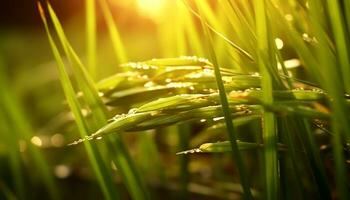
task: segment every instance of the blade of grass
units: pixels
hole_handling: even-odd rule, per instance
[[[189,160],[188,156],[184,155],[183,155],[179,157],[180,167],[180,185],[179,198],[182,199],[189,199],[189,192],[188,190],[190,178],[190,173],[188,169]],[[178,135],[179,139],[179,145],[180,151],[182,151],[186,149],[188,149],[189,143],[189,139],[191,131],[190,128],[192,127],[188,124],[179,124],[177,128]]]
[[[186,10],[182,13],[186,16],[184,16],[186,25],[185,24],[185,29],[188,40],[188,43],[191,48],[192,52],[192,54],[199,56],[204,56],[203,48],[201,43],[200,40],[201,36],[197,29],[191,14],[188,10],[185,5],[179,5],[184,7],[186,8],[181,8]]]
[[[60,199],[60,196],[57,190],[57,186],[54,180],[54,178],[49,166],[39,149],[33,145],[30,141],[32,137],[33,130],[26,117],[22,108],[15,95],[11,91],[10,87],[6,81],[6,78],[2,63],[0,63],[0,84],[1,104],[4,109],[10,123],[15,126],[11,126],[11,131],[19,134],[19,138],[23,138],[27,143],[29,152],[33,160],[33,162],[38,170],[52,199]]]
[[[100,127],[104,126],[107,122],[107,116],[106,111],[107,109],[102,102],[99,96],[96,88],[93,81],[85,70],[82,63],[70,45],[66,37],[58,19],[54,11],[50,5],[48,5],[50,16],[53,21],[53,23],[62,45],[65,50],[68,57],[72,64],[73,70],[80,88],[84,92],[84,97],[93,113],[93,117],[95,121],[95,127]],[[150,197],[148,193],[144,182],[140,176],[130,157],[119,136],[114,137],[109,137],[106,143],[107,146],[113,153],[112,159],[116,159],[115,162],[120,170],[130,194],[136,199],[146,199]]]
[[[96,36],[96,23],[95,4],[95,0],[86,0],[85,3],[86,3],[85,7],[86,21],[86,39],[87,59],[88,67],[89,71],[92,76],[92,77],[96,78],[96,64],[97,66],[96,59],[97,52],[96,49],[97,45]]]
[[[285,160],[289,159],[290,161],[290,167],[291,171],[286,171],[284,176],[286,176],[285,179],[287,179],[290,173],[291,174],[292,174],[290,178],[293,182],[294,186],[296,189],[297,195],[299,195],[304,199],[306,198],[305,195],[306,192],[304,188],[305,188],[301,178],[302,177],[299,168],[298,163],[300,159],[299,158],[296,151],[297,147],[295,140],[293,136],[293,132],[291,131],[289,127],[290,123],[289,120],[293,120],[288,118],[282,119],[281,120],[281,124],[282,136],[282,142],[285,140],[288,147],[289,158],[285,158]],[[287,189],[290,187],[289,184],[288,180],[285,181],[284,184]],[[288,164],[287,162],[286,165]],[[295,195],[290,195],[293,196]],[[291,196],[290,199],[292,198]]]
[[[309,127],[308,122],[303,119],[295,118],[289,121],[290,125],[294,131],[292,132],[297,132],[305,148],[306,153],[309,164],[312,170],[313,176],[315,180],[315,184],[317,185],[320,198],[327,199],[331,198],[329,185],[327,179],[324,167],[321,160],[320,153],[315,142],[315,139]],[[311,76],[316,80],[321,83],[323,83],[319,69],[319,65],[312,52],[302,39],[301,35],[296,31],[295,27],[290,25],[281,14],[279,8],[270,8],[276,12],[269,12],[273,14],[277,14],[275,18],[283,19],[280,26],[287,25],[288,32],[287,36],[291,41],[299,56],[303,61],[308,70],[311,72]]]
[[[109,31],[110,37],[112,41],[112,44],[115,55],[119,63],[124,63],[128,61],[127,55],[121,39],[120,36],[118,29],[114,21],[113,16],[106,0],[98,0],[98,1],[100,5]]]
[[[328,12],[330,17],[330,21],[332,26],[333,35],[334,35],[337,53],[337,57],[339,61],[343,84],[346,92],[350,94],[350,64],[349,57],[350,53],[347,45],[349,42],[346,37],[344,27],[345,29],[344,23],[341,12],[339,2],[337,1],[327,1]]]
[[[74,90],[68,75],[66,71],[65,66],[55,43],[50,33],[50,32],[45,15],[40,3],[38,3],[39,10],[47,35],[54,56],[58,67],[61,83],[69,105],[75,118],[75,121],[78,127],[81,137],[85,137],[89,134],[88,130],[87,125],[81,112],[80,106],[75,94]],[[114,199],[118,198],[117,191],[113,184],[112,176],[108,172],[108,168],[104,165],[103,160],[95,144],[91,143],[88,141],[83,143],[86,150],[92,167],[97,178],[99,184],[106,199]]]
[[[186,10],[185,9],[180,1],[176,1],[176,5],[178,10],[178,14],[176,18],[176,39],[177,55],[181,56],[182,55],[187,55],[188,51],[187,44],[185,36],[185,23],[184,18],[185,18],[184,14]],[[188,169],[189,159],[187,156],[183,155],[184,156],[179,156],[178,160],[180,165],[179,175],[180,179],[180,189],[178,199],[189,199],[189,192],[188,190],[190,177],[190,173]],[[187,149],[188,147],[190,132],[190,125],[186,124],[181,124],[176,127],[177,136],[178,134],[179,148],[182,150]]]
[[[278,198],[278,187],[279,183],[277,151],[277,147],[276,146],[277,142],[276,123],[274,114],[270,112],[265,111],[263,114],[262,124],[263,128],[263,138],[265,146],[264,150],[265,162],[265,184],[266,199],[274,200]],[[268,57],[265,53],[269,52],[269,46],[268,42],[269,40],[267,28],[268,25],[265,7],[265,0],[256,0],[254,6],[256,22],[257,40],[257,46],[258,64],[261,75],[261,86],[263,93],[262,99],[264,104],[271,105],[273,104],[273,89],[271,76],[269,72],[270,63],[267,63]]]
[[[220,70],[216,60],[215,52],[212,45],[213,42],[207,25],[206,20],[199,15],[205,35],[208,44],[209,55],[212,61],[214,67],[215,75],[217,83],[217,86],[219,90],[221,104],[222,108],[225,118],[226,125],[228,132],[232,149],[232,155],[239,173],[239,175],[244,193],[244,199],[251,199],[253,198],[250,190],[249,183],[242,158],[239,151],[237,143],[236,131],[235,130],[232,121],[232,117],[230,111],[228,102],[224,85],[222,79]]]
[[[347,38],[350,39],[350,2],[348,1],[344,1],[343,4],[343,11],[345,14],[345,19],[347,30]],[[349,41],[348,42],[349,44]]]
[[[341,199],[349,199],[349,189],[347,185],[348,181],[346,178],[346,171],[345,160],[343,152],[343,138],[346,138],[346,142],[350,141],[350,130],[348,109],[346,109],[344,95],[344,86],[338,77],[341,77],[340,70],[339,68],[334,69],[334,66],[338,66],[338,61],[333,53],[333,49],[329,45],[329,38],[324,29],[324,25],[320,20],[320,15],[319,10],[323,3],[313,0],[309,1],[310,9],[310,18],[315,30],[315,35],[319,43],[319,48],[316,49],[317,56],[320,58],[320,66],[322,66],[324,79],[322,83],[332,99],[330,102],[330,106],[333,112],[331,123],[332,123],[332,130],[334,134],[332,140],[334,146],[333,149],[335,163],[336,181],[338,196]],[[334,36],[339,37],[338,33]]]
[[[246,51],[240,47],[236,44],[234,43],[221,33],[214,29],[211,25],[206,22],[205,23],[204,25],[214,33],[221,38],[239,52],[250,60],[253,61],[254,61],[253,57]],[[190,12],[195,16],[202,22],[203,20],[201,16],[194,10],[191,7],[186,1],[187,0],[183,0],[183,1]]]
[[[22,166],[20,150],[19,145],[20,138],[18,132],[11,133],[13,128],[9,126],[13,124],[6,115],[6,111],[3,107],[5,104],[0,100],[2,106],[0,106],[0,118],[1,136],[1,140],[3,140],[5,144],[8,144],[7,149],[8,147],[8,154],[10,165],[12,178],[14,183],[14,190],[17,196],[21,199],[26,199],[26,192]],[[1,77],[0,84],[0,91],[5,94],[3,89],[4,85],[4,70],[1,61],[0,57],[0,79]]]

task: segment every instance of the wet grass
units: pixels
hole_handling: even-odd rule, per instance
[[[168,57],[128,63],[130,49],[125,47],[111,8],[106,0],[86,0],[86,61],[78,54],[69,41],[59,20],[50,4],[45,5],[45,9],[39,6],[41,16],[59,73],[59,78],[69,109],[61,112],[74,115],[72,119],[65,118],[61,123],[67,127],[74,127],[80,135],[74,135],[69,148],[77,148],[83,144],[85,154],[76,155],[82,158],[86,156],[104,199],[116,199],[124,197],[117,181],[124,184],[132,199],[147,199],[160,198],[157,187],[175,191],[168,195],[189,200],[194,192],[210,198],[277,199],[349,199],[349,140],[350,136],[349,109],[349,81],[350,4],[346,2],[330,1],[280,1],[258,0],[252,2],[242,1],[222,1],[212,4],[205,1],[177,1],[171,3],[172,9],[166,19],[173,19],[173,25],[165,20],[157,24],[162,57]],[[23,162],[17,141],[22,140],[28,141],[30,153],[52,198],[61,198],[49,165],[38,148],[29,142],[33,136],[30,125],[11,90],[11,86],[6,79],[6,73],[3,69],[0,73],[2,99],[1,124],[5,133],[16,132],[13,136],[3,135],[4,140],[14,147],[8,157],[13,178],[13,193],[5,183],[6,196],[10,199],[14,195],[21,199],[28,193],[23,176]],[[117,73],[98,81],[99,60],[96,15],[96,9],[100,9],[109,34],[114,57],[119,65],[116,69]],[[204,180],[199,169],[212,168],[209,183]],[[200,57],[182,55],[196,55]]]

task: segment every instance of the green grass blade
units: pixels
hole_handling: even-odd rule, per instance
[[[249,60],[254,61],[253,57],[245,50],[240,47],[236,44],[230,40],[225,36],[221,33],[219,32],[209,24],[206,21],[204,25],[219,37],[221,38],[230,45],[244,56],[248,58]],[[187,4],[186,0],[183,0],[183,1],[187,7],[190,12],[195,16],[202,22],[203,21],[202,17]]]
[[[6,110],[3,106],[7,105],[2,101],[3,97],[0,100],[2,106],[0,106],[0,114],[1,140],[6,144],[8,144],[7,149],[8,147],[8,154],[11,171],[12,178],[13,180],[14,190],[17,196],[21,199],[26,199],[25,197],[27,192],[26,192],[22,166],[21,155],[19,147],[20,135],[16,132],[12,133],[12,129],[11,125],[13,124],[6,115]],[[8,95],[9,88],[4,88],[8,86],[7,85],[7,80],[6,82],[5,77],[4,67],[2,63],[1,56],[0,58],[0,90],[1,94],[4,94]]]
[[[120,36],[119,32],[113,18],[113,16],[106,0],[98,0],[98,1],[100,5],[109,31],[110,37],[112,41],[113,49],[118,62],[120,63],[124,63],[128,61],[127,55],[121,39]]]
[[[214,67],[215,75],[217,83],[217,86],[219,90],[220,99],[223,111],[225,118],[226,125],[231,143],[232,151],[233,158],[239,172],[241,183],[243,188],[244,194],[245,199],[252,199],[252,195],[250,190],[249,183],[243,162],[243,160],[240,154],[237,143],[236,134],[232,121],[232,117],[230,111],[228,102],[224,85],[222,79],[221,73],[218,64],[216,60],[215,52],[213,48],[213,43],[207,24],[205,19],[201,17],[202,27],[205,32],[205,36],[207,40],[208,44],[209,55],[212,61]]]
[[[102,102],[99,96],[96,88],[92,80],[89,75],[85,70],[82,63],[68,42],[64,34],[63,30],[55,13],[49,4],[49,11],[51,19],[53,20],[54,26],[61,42],[62,46],[66,49],[66,53],[72,65],[73,70],[80,88],[83,92],[85,98],[93,114],[93,117],[95,121],[95,127],[100,127],[104,126],[107,122],[106,108]],[[133,198],[138,199],[145,199],[149,198],[149,196],[145,184],[138,173],[136,168],[133,163],[130,157],[119,136],[115,136],[115,138],[109,138],[106,143],[107,146],[113,153],[112,159],[116,159],[116,163],[121,172],[127,187],[130,193]],[[116,149],[117,151],[113,150]]]
[[[349,195],[348,180],[345,178],[347,173],[346,172],[345,160],[343,152],[343,137],[346,141],[350,141],[350,137],[349,112],[345,105],[344,92],[345,90],[342,81],[338,77],[342,76],[338,67],[336,70],[331,66],[337,66],[338,62],[333,52],[333,48],[329,46],[329,38],[324,29],[324,24],[319,19],[319,10],[323,3],[313,0],[310,3],[310,17],[316,31],[315,34],[319,43],[319,48],[316,49],[317,55],[320,59],[320,65],[322,69],[324,81],[321,83],[332,99],[329,103],[333,113],[331,122],[334,135],[332,139],[334,147],[333,150],[335,162],[336,181],[337,191],[340,199],[349,199]],[[336,45],[339,45],[338,42],[341,33],[335,34]],[[344,57],[340,57],[339,59],[344,59]],[[340,64],[343,61],[339,60]]]
[[[78,83],[79,87],[82,91],[87,102],[90,106],[94,115],[101,116],[105,116],[106,109],[103,104],[99,96],[96,88],[92,79],[89,75],[78,56],[73,49],[69,43],[66,37],[62,27],[55,13],[50,4],[48,4],[48,8],[49,14],[59,39],[71,65]],[[96,125],[105,122],[100,119],[99,121],[95,121]]]
[[[305,187],[302,181],[302,176],[300,172],[301,172],[298,165],[300,159],[298,156],[296,148],[297,149],[298,148],[295,141],[295,136],[293,130],[290,130],[289,126],[291,125],[289,120],[294,120],[289,117],[285,117],[287,118],[280,119],[281,123],[281,142],[285,142],[285,143],[288,147],[288,157],[284,158],[285,161],[287,166],[287,160],[290,159],[290,170],[284,172],[287,174],[283,175],[281,174],[281,183],[283,179],[285,180],[284,185],[286,189],[290,188],[290,184],[288,180],[286,179],[290,178],[297,194],[293,194],[295,195],[304,198],[306,198],[305,193]],[[285,191],[285,196],[289,194]],[[291,178],[287,176],[292,175]],[[282,180],[282,176],[285,176],[283,178]],[[288,198],[288,196],[284,197]],[[282,164],[281,167],[282,169]],[[291,196],[290,199],[292,198]]]
[[[189,160],[188,156],[184,155],[183,155],[179,157],[180,171],[180,185],[179,198],[182,199],[189,199],[189,185],[190,177],[189,164]],[[188,124],[181,124],[177,126],[177,130],[179,141],[179,147],[180,151],[190,148],[188,147],[189,143],[189,139],[191,132],[191,126]]]
[[[347,38],[350,39],[350,2],[348,1],[344,1],[343,7],[345,15],[345,21],[346,25],[345,25],[347,28]]]
[[[17,138],[22,138],[27,142],[28,146],[29,153],[33,161],[45,184],[51,198],[54,199],[60,199],[60,196],[57,190],[57,186],[54,180],[54,178],[49,166],[39,149],[33,145],[30,141],[32,137],[33,131],[31,126],[27,120],[27,118],[24,113],[19,102],[14,94],[13,95],[6,80],[4,67],[0,62],[0,84],[1,104],[4,109],[10,123],[14,125],[9,128],[13,129],[11,131],[19,134]],[[14,141],[16,142],[15,147],[18,145],[18,141]],[[19,177],[15,178],[19,180]]]
[[[96,47],[97,49],[96,25],[95,0],[85,0],[86,5],[85,5],[86,25],[86,39],[87,59],[87,63],[88,69],[92,77],[96,77],[97,59],[96,57],[97,53]]]
[[[278,188],[279,183],[277,151],[277,147],[276,146],[277,142],[276,123],[274,114],[270,112],[265,111],[263,114],[263,120],[262,124],[263,130],[263,137],[265,146],[264,150],[265,162],[265,184],[266,199],[273,200],[277,200],[279,195]],[[260,70],[261,78],[261,86],[263,93],[262,99],[265,104],[273,104],[273,89],[271,75],[268,68],[271,67],[271,63],[267,63],[268,57],[269,56],[265,54],[269,51],[269,46],[268,42],[269,40],[267,28],[267,19],[265,5],[265,0],[258,0],[254,2],[254,7],[256,20],[257,42],[258,47],[257,49],[258,61],[258,65]]]
[[[39,11],[41,15],[49,41],[50,45],[58,67],[61,83],[69,105],[75,118],[76,123],[81,137],[87,136],[89,132],[84,118],[81,112],[80,106],[77,99],[72,85],[68,75],[66,71],[65,66],[55,43],[53,40],[48,27],[44,12],[40,4],[39,4]],[[116,188],[114,188],[112,178],[108,172],[108,168],[104,165],[103,160],[95,144],[89,142],[85,142],[84,145],[86,150],[92,167],[94,171],[99,183],[103,193],[106,199],[114,199],[118,198],[117,195]]]
[[[232,152],[232,148],[231,143],[230,141],[221,141],[223,142],[207,143],[201,144],[199,148],[183,151],[177,153],[179,156],[179,154],[196,153],[221,153]],[[252,150],[257,149],[263,146],[263,145],[255,143],[246,142],[242,142],[238,140],[237,142],[238,148],[240,151],[245,150]]]
[[[345,34],[345,29],[344,22],[342,18],[342,13],[340,9],[340,6],[338,1],[327,1],[328,8],[328,12],[330,17],[330,21],[331,23],[334,36],[337,53],[337,57],[339,61],[341,74],[342,76],[343,84],[346,92],[350,94],[350,72],[349,49],[347,45],[350,42],[346,40],[348,39]]]

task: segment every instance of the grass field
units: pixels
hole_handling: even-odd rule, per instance
[[[0,199],[270,199],[349,199],[350,133],[350,2],[339,0],[330,1],[320,0],[250,0],[137,0],[125,2],[113,0],[85,0],[74,18],[62,17],[62,10],[55,8],[55,1],[33,4],[40,26],[32,31],[24,32],[6,26],[0,36],[3,45],[0,49],[0,124]],[[78,3],[67,2],[62,8],[77,7]]]

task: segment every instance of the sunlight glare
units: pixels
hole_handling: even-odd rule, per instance
[[[165,4],[165,0],[137,0],[137,5],[139,9],[142,14],[147,15],[153,18],[156,18],[160,16],[161,11]]]

